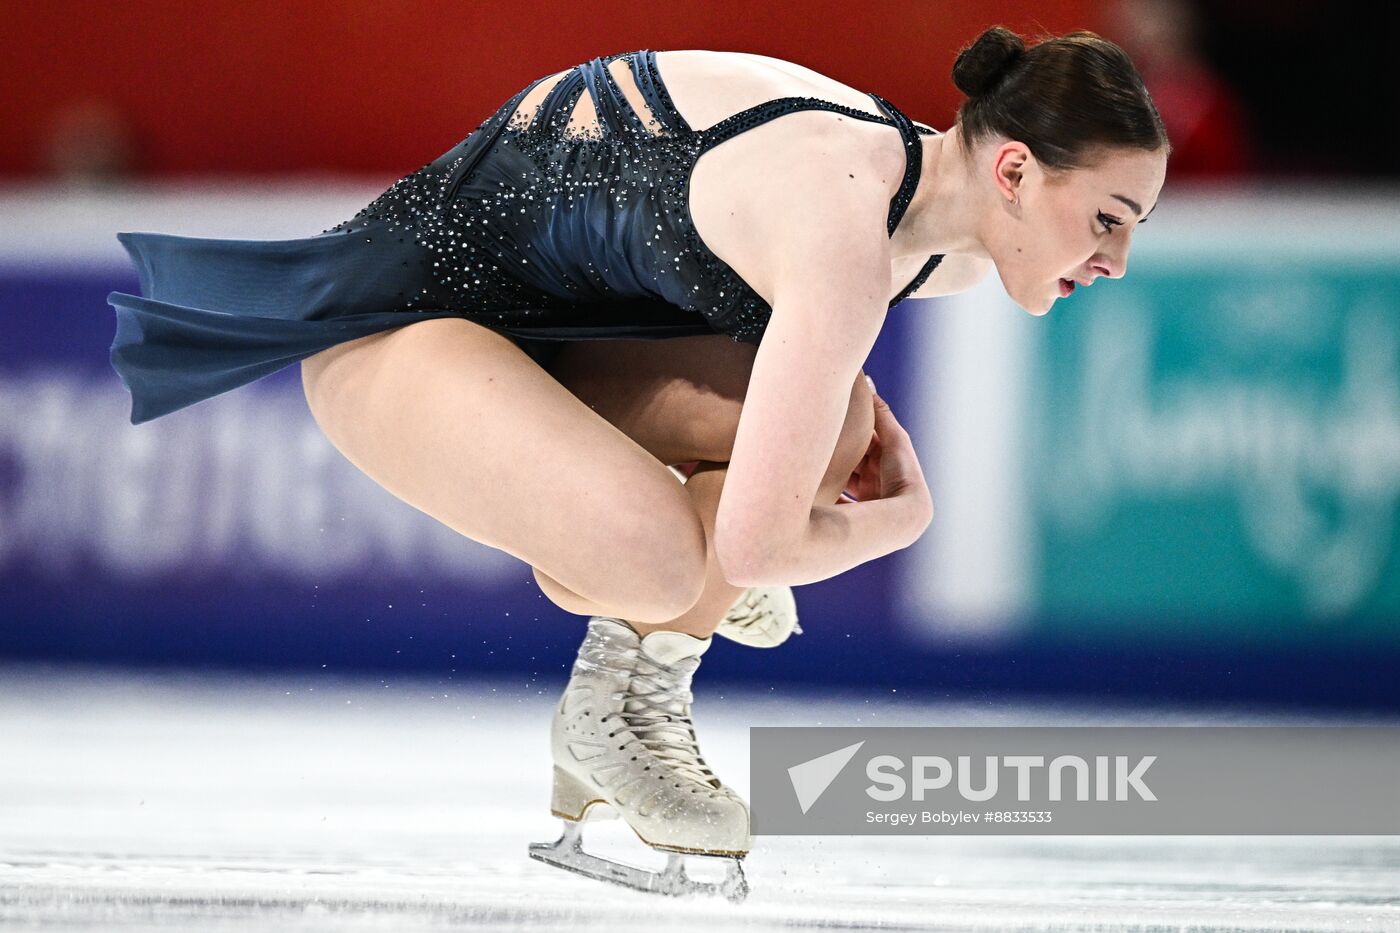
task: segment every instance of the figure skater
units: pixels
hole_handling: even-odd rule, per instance
[[[889,310],[905,298],[961,293],[995,269],[1012,300],[1035,316],[1096,278],[1124,276],[1132,234],[1157,202],[1171,146],[1131,59],[1115,44],[1084,30],[1027,44],[1011,30],[993,26],[960,51],[951,76],[967,97],[946,133],[912,121],[890,102],[793,63],[748,53],[645,50],[602,57],[529,83],[452,150],[397,182],[353,218],[316,236],[268,243],[120,233],[140,272],[142,297],[117,293],[113,363],[133,395],[132,423],[146,421],[300,361],[309,410],[334,446],[392,494],[464,535],[527,561],[546,596],[567,611],[591,618],[552,726],[552,811],[566,822],[559,842],[531,846],[534,857],[604,879],[667,893],[704,890],[741,898],[747,890],[739,861],[751,848],[748,805],[704,764],[691,723],[691,678],[715,631],[764,647],[782,642],[797,623],[789,587],[824,579],[913,543],[933,518],[931,499],[908,435],[860,370]],[[582,851],[580,823],[601,803],[616,811],[646,844],[671,854],[664,872],[644,872]],[[724,859],[726,879],[706,886],[684,876],[684,855]]]

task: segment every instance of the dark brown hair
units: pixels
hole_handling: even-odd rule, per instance
[[[992,26],[959,52],[952,71],[953,81],[969,98],[958,108],[957,125],[968,149],[983,138],[1003,136],[1025,143],[1037,160],[1051,169],[1068,170],[1092,163],[1095,149],[1113,147],[1171,151],[1164,125],[1131,59],[1118,45],[1090,31],[1075,31],[1062,36],[1041,36],[1029,48],[1019,35],[1001,26]]]

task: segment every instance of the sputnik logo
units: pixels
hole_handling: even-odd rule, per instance
[[[802,812],[804,816],[840,773],[863,744],[862,741],[790,767],[788,773]]]

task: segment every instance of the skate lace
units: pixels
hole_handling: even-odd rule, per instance
[[[752,629],[765,627],[772,620],[773,612],[768,609],[765,595],[752,588],[748,588],[742,595],[737,605],[731,607],[724,620],[728,625],[746,632]]]
[[[654,755],[671,766],[676,774],[718,789],[722,784],[701,758],[688,710],[693,697],[688,685],[699,663],[699,658],[683,658],[668,666],[659,664],[639,652],[621,715],[639,741]]]
[[[771,606],[767,592],[756,587],[751,587],[744,592],[736,603],[725,616],[724,622],[729,629],[737,629],[745,634],[753,630],[767,632],[776,622],[776,612]],[[794,621],[793,634],[801,634],[802,630]]]

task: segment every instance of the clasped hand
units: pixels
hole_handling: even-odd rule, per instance
[[[869,448],[852,473],[843,493],[848,498],[837,503],[844,504],[851,500],[862,502],[883,499],[904,499],[911,508],[927,507],[931,515],[931,497],[909,436],[895,417],[889,405],[874,390],[872,382],[875,425]]]

